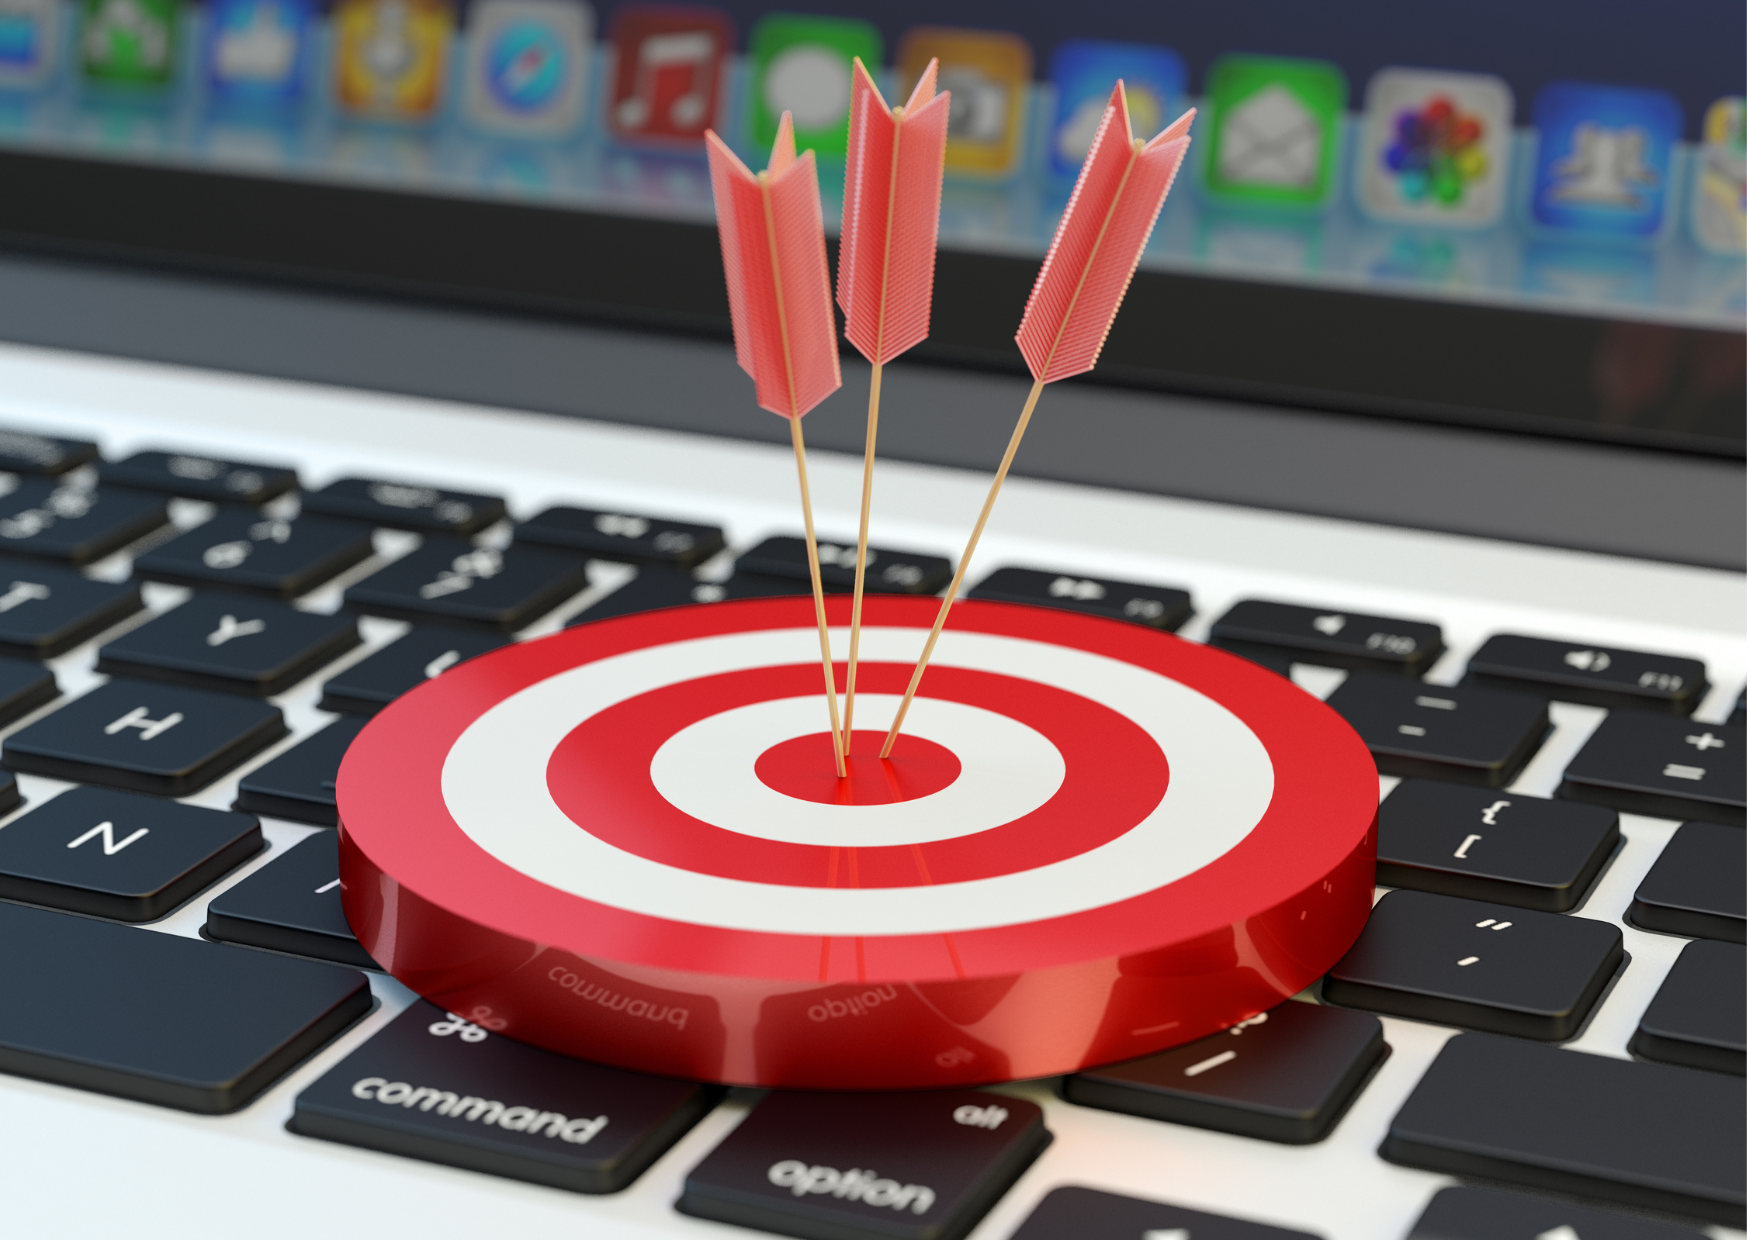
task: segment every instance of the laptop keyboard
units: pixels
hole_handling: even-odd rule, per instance
[[[524,515],[481,478],[478,491],[354,474],[301,494],[287,465],[157,449],[103,462],[90,443],[0,430],[0,465],[23,475],[0,503],[0,651],[0,763],[27,778],[0,838],[0,1071],[207,1115],[280,1105],[290,1120],[266,1140],[359,1146],[462,1174],[628,1198],[658,1173],[678,1189],[623,1234],[708,1234],[700,1218],[791,1236],[1212,1239],[1347,1234],[1279,1208],[1201,1210],[1182,1167],[1161,1167],[1149,1192],[1114,1172],[1165,1131],[1189,1134],[1170,1149],[1213,1162],[1263,1150],[1282,1175],[1329,1144],[1363,1102],[1381,1131],[1368,1157],[1419,1170],[1420,1223],[1355,1226],[1354,1237],[1677,1238],[1704,1224],[1743,1226],[1743,737],[1740,697],[1688,655],[1521,634],[1522,616],[1505,616],[1479,640],[1454,639],[1438,617],[1373,615],[1329,595],[1245,597],[1198,620],[1197,581],[1128,581],[1073,561],[979,564],[969,595],[1084,611],[1214,642],[1318,691],[1363,737],[1380,769],[1379,901],[1362,938],[1317,989],[1228,1031],[1142,1060],[988,1090],[852,1096],[736,1090],[642,1076],[524,1046],[426,1003],[376,971],[340,914],[334,784],[346,745],[395,696],[511,639],[652,608],[807,591],[804,544],[789,532],[735,545],[719,523],[611,509],[589,494]],[[948,557],[880,544],[869,558],[869,590],[928,595],[952,576]],[[1645,941],[1666,976],[1622,1009],[1616,987]],[[1596,910],[1594,896],[1634,840],[1631,908]],[[821,545],[827,589],[850,588],[854,545]],[[1413,1067],[1391,1068],[1393,1043],[1414,1046]]]

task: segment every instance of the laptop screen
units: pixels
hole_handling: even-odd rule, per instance
[[[760,167],[781,112],[792,113],[800,146],[818,152],[829,229],[840,208],[851,60],[859,57],[896,104],[932,58],[952,99],[940,243],[970,273],[1034,265],[1045,249],[1115,80],[1124,81],[1137,134],[1148,137],[1189,106],[1198,109],[1191,158],[1141,261],[1159,296],[1194,305],[1273,308],[1283,337],[1322,307],[1360,333],[1403,305],[1429,359],[1446,331],[1451,373],[1500,366],[1488,335],[1562,343],[1555,323],[1583,322],[1590,400],[1569,420],[1740,450],[1744,289],[1744,8],[1731,0],[1690,0],[1654,11],[1625,0],[1475,0],[1456,9],[1356,0],[1316,5],[1280,0],[1198,5],[1112,0],[1046,6],[977,0],[813,2],[804,13],[738,0],[703,5],[603,0],[0,0],[0,150],[138,171],[141,165],[239,178],[568,213],[594,220],[708,226],[714,215],[701,138],[712,129]],[[505,241],[527,215],[485,211],[423,239],[432,269]],[[1390,410],[1496,406],[1537,417],[1534,395],[1500,375],[1497,394],[1412,390],[1379,398]],[[182,231],[235,232],[240,222],[190,188]],[[1377,339],[1372,370],[1417,370],[1386,334]],[[1230,342],[1256,352],[1328,352],[1292,339]],[[1196,386],[1193,361],[1162,363],[1165,384]],[[1633,382],[1657,387],[1657,399],[1620,412]],[[326,246],[336,257],[352,246],[341,211]],[[102,207],[126,230],[127,192]],[[1438,306],[1500,312],[1450,318]],[[635,234],[659,250],[661,230]]]

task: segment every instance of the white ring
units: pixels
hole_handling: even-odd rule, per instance
[[[962,631],[943,633],[932,662],[1053,685],[1100,703],[1132,721],[1159,744],[1171,768],[1166,795],[1140,823],[1116,839],[1051,864],[1001,876],[934,886],[843,889],[766,884],[683,870],[624,851],[579,828],[556,804],[547,786],[546,765],[560,741],[583,720],[630,697],[704,676],[761,667],[806,664],[818,657],[817,630],[798,628],[724,634],[646,648],[581,665],[517,692],[483,713],[458,738],[444,762],[441,791],[455,823],[485,852],[522,874],[585,899],[652,917],[744,931],[835,936],[951,933],[1032,922],[1104,907],[1168,885],[1222,857],[1258,824],[1273,798],[1274,768],[1260,739],[1223,705],[1164,675],[1103,655],[1026,639]],[[913,628],[863,628],[863,659],[911,665],[923,636]],[[831,641],[847,643],[847,632],[834,629]]]
[[[944,789],[905,802],[838,806],[795,798],[768,787],[755,773],[756,760],[771,746],[799,736],[821,733],[822,753],[829,754],[822,694],[757,702],[701,719],[669,737],[652,758],[649,774],[658,792],[679,810],[721,829],[775,841],[816,846],[874,847],[923,843],[969,835],[1015,821],[1048,802],[1066,778],[1066,765],[1058,748],[1033,728],[986,709],[951,701],[918,697],[906,718],[905,733],[943,745],[961,761],[961,775]],[[900,695],[863,693],[856,696],[857,720],[884,733],[901,701]]]

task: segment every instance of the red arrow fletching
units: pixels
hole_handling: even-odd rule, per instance
[[[931,61],[901,113],[890,109],[858,58],[853,67],[851,113],[837,299],[846,316],[846,337],[870,362],[886,363],[927,337],[929,329],[950,94],[935,94],[936,62]]]
[[[1132,139],[1124,86],[1118,81],[1031,294],[1016,339],[1036,381],[1051,382],[1093,369],[1188,146],[1192,109],[1147,144]]]
[[[791,120],[784,114],[766,173],[755,176],[713,131],[705,133],[738,363],[754,379],[759,406],[782,416],[801,417],[841,386],[816,166],[812,150],[796,158]]]

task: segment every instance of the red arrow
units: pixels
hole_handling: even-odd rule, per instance
[[[1132,138],[1124,85],[1118,81],[1030,296],[1016,339],[1035,380],[880,755],[889,755],[1045,384],[1092,370],[1190,142],[1188,132],[1195,111],[1188,111],[1148,143]]]
[[[797,469],[836,768],[840,777],[847,775],[806,466],[800,418],[841,385],[816,166],[812,150],[796,157],[791,115],[783,113],[767,170],[754,175],[712,130],[705,135],[738,363],[754,380],[759,406],[789,419]]]

